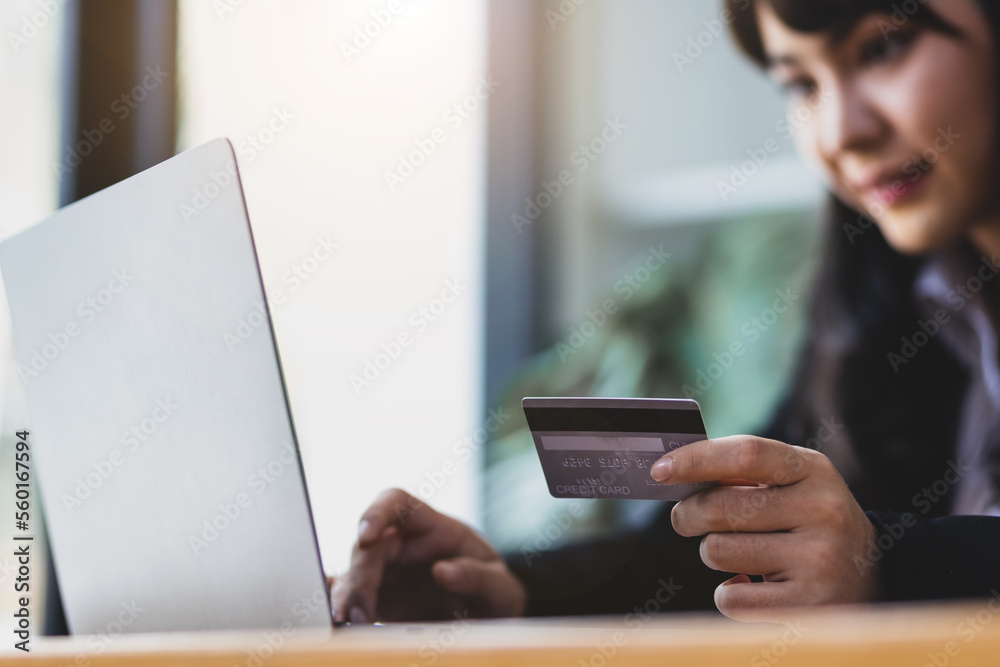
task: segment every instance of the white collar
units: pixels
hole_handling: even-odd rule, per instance
[[[940,327],[940,335],[944,343],[971,369],[978,369],[994,405],[1000,406],[1000,366],[998,362],[997,305],[989,302],[989,295],[1000,293],[1000,289],[992,283],[999,280],[997,262],[978,255],[968,245],[955,245],[932,256],[923,265],[914,282],[914,293],[926,316],[933,317],[943,308],[952,320]]]

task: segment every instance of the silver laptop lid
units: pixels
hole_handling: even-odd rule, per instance
[[[124,626],[125,631],[330,627],[329,603],[280,366],[231,144],[223,138],[189,151],[63,209],[45,221],[0,245],[0,263],[12,317],[14,350],[29,410],[35,467],[70,632],[98,633]]]

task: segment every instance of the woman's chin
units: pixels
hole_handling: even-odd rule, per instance
[[[902,254],[917,256],[930,254],[955,242],[961,234],[960,229],[948,224],[940,219],[933,219],[929,216],[914,213],[906,215],[890,215],[876,222],[890,246]]]

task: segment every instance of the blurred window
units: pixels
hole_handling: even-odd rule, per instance
[[[779,397],[798,349],[815,256],[817,210],[823,198],[821,185],[795,154],[784,101],[778,91],[735,48],[722,0],[591,0],[585,3],[530,0],[521,34],[535,34],[532,62],[522,70],[536,79],[526,87],[535,93],[533,177],[494,209],[507,214],[490,220],[512,239],[531,233],[537,276],[527,294],[533,319],[535,355],[503,380],[492,380],[499,401],[513,411],[523,395],[575,395],[693,397],[701,403],[710,437],[760,429]],[[585,516],[567,523],[558,517],[579,517],[581,502],[550,498],[523,418],[519,415],[491,446],[486,479],[486,530],[504,549],[539,549],[616,524],[641,521],[661,504],[630,501],[585,501]],[[490,182],[505,183],[508,176],[498,164]],[[779,313],[771,307],[782,296],[793,304]],[[509,119],[497,116],[491,122],[500,127]]]

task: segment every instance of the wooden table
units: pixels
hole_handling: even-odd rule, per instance
[[[95,667],[110,665],[147,667],[184,664],[199,667],[280,667],[294,665],[371,665],[401,667],[446,667],[454,665],[555,665],[596,667],[642,665],[749,665],[753,667],[808,665],[814,667],[858,667],[896,665],[947,667],[954,665],[1000,665],[1000,600],[912,607],[892,606],[808,611],[788,616],[787,625],[736,623],[720,617],[689,615],[661,615],[645,622],[619,617],[550,620],[496,621],[457,621],[453,623],[338,629],[330,636],[280,635],[261,633],[204,633],[121,636],[99,654],[87,638],[33,638],[31,655],[3,655],[8,664]]]

